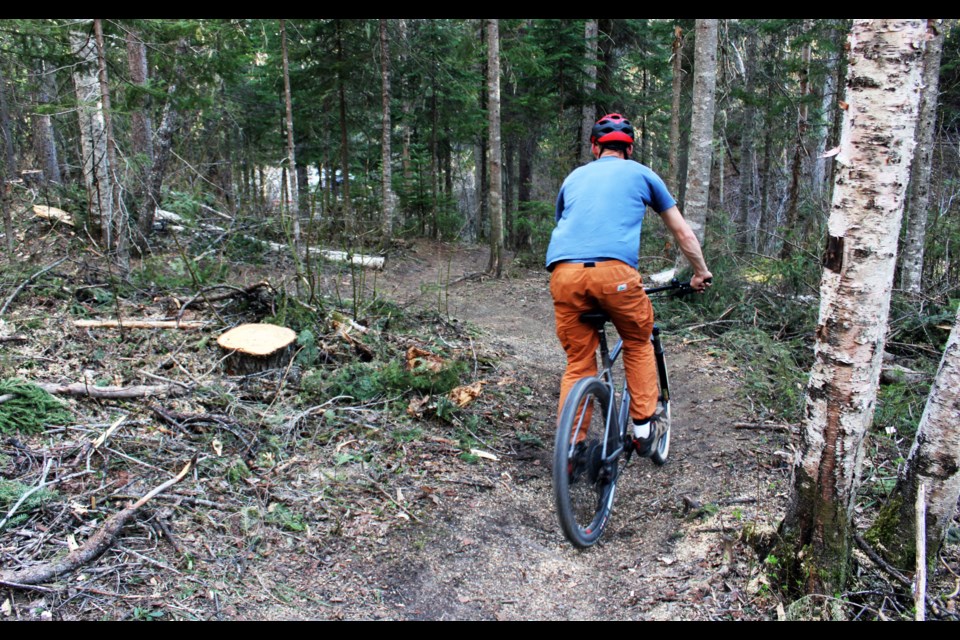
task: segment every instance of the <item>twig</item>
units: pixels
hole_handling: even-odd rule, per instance
[[[388,500],[405,513],[419,523],[423,524],[423,521],[400,504],[391,496],[378,484],[375,483],[374,485]]]
[[[854,534],[854,540],[858,547],[876,564],[886,571],[898,582],[902,585],[908,587],[912,587],[912,582],[896,569],[880,557],[860,535]]]
[[[196,455],[177,475],[150,491],[130,506],[109,517],[99,529],[81,546],[62,559],[15,571],[0,571],[0,583],[15,583],[19,585],[32,585],[47,582],[72,571],[102,555],[112,543],[116,536],[128,520],[148,501],[183,479],[195,465],[197,460]]]
[[[788,431],[791,429],[791,425],[782,423],[766,422],[760,423],[752,423],[740,422],[733,425],[735,429],[746,429],[769,430],[777,430]]]
[[[51,270],[67,260],[67,256],[60,259],[36,272],[14,290],[0,309],[0,317],[4,314],[9,306],[19,293],[30,283],[41,275]]]
[[[16,511],[30,496],[44,488],[46,483],[46,477],[52,464],[52,460],[47,459],[44,464],[40,480],[37,485],[24,492],[0,522],[0,530],[4,529],[3,528]]]

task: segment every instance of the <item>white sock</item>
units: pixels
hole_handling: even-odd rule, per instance
[[[633,427],[633,434],[634,438],[639,439],[644,439],[650,436],[650,424],[649,420],[639,423],[634,422]]]

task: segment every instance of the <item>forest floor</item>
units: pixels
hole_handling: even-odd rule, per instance
[[[334,399],[304,412],[285,406],[296,379],[270,383],[216,377],[218,356],[208,337],[184,332],[128,331],[125,336],[72,328],[56,292],[27,291],[5,318],[8,331],[27,339],[1,345],[3,373],[32,379],[75,378],[79,370],[118,383],[173,378],[192,383],[199,396],[148,402],[68,400],[86,424],[37,436],[5,437],[0,450],[0,475],[32,486],[50,461],[64,468],[59,497],[28,520],[0,533],[0,569],[23,567],[91,538],[105,516],[177,472],[192,454],[201,453],[200,470],[143,507],[104,555],[49,585],[0,589],[0,619],[439,620],[763,620],[783,617],[766,579],[769,566],[740,538],[745,528],[771,529],[782,515],[789,486],[790,428],[756,424],[738,387],[738,370],[707,338],[665,335],[672,384],[673,436],[670,461],[663,467],[635,458],[624,471],[608,529],[596,547],[580,552],[567,543],[556,520],[551,489],[552,443],[563,353],[555,336],[547,272],[512,261],[503,279],[481,277],[488,260],[487,248],[419,241],[391,253],[382,272],[364,275],[363,294],[389,300],[419,322],[423,333],[472,364],[471,382],[482,382],[481,393],[465,412],[443,420],[439,410],[390,414],[381,404]],[[268,266],[234,270],[230,278],[245,285],[280,274]],[[108,429],[120,410],[128,421],[100,451],[83,444]],[[357,289],[357,272],[339,270],[326,275],[327,286]],[[138,306],[144,317],[170,303],[159,297]],[[48,264],[56,256],[47,246],[30,257],[37,264]],[[78,266],[62,288],[83,289]],[[423,343],[423,335],[399,339],[403,346]],[[169,424],[160,420],[161,410],[182,418]],[[208,310],[186,316],[213,320]],[[464,434],[476,448],[464,451]]]

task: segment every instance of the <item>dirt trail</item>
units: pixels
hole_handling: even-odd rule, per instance
[[[441,288],[438,302],[437,282],[453,281],[486,268],[487,249],[423,242],[390,262],[378,285],[382,294],[399,302],[436,308],[483,330],[482,340],[499,352],[504,375],[517,375],[530,389],[531,426],[543,445],[525,454],[500,450],[499,461],[466,466],[451,497],[444,496],[427,523],[403,528],[402,533],[389,535],[379,548],[338,558],[340,572],[317,574],[319,583],[303,586],[329,594],[335,585],[345,585],[337,611],[277,609],[275,616],[288,618],[497,619],[754,619],[770,617],[769,603],[757,598],[757,561],[737,539],[744,522],[763,522],[775,508],[784,471],[775,450],[783,445],[764,432],[734,430],[733,425],[745,410],[737,405],[731,369],[711,356],[705,342],[682,346],[678,338],[667,338],[674,400],[674,432],[670,463],[660,469],[647,460],[633,460],[625,471],[610,524],[600,544],[589,551],[575,551],[560,531],[552,505],[550,471],[555,410],[564,357],[555,336],[547,273],[539,269],[517,269],[503,280],[469,278]]]

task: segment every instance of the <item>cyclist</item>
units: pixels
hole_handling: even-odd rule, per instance
[[[642,222],[647,205],[659,214],[693,268],[692,289],[703,292],[712,277],[695,234],[678,209],[661,178],[649,168],[630,159],[633,151],[634,128],[621,114],[613,113],[601,117],[593,127],[591,138],[594,161],[571,172],[561,186],[556,203],[556,223],[546,255],[546,267],[551,272],[550,289],[554,301],[557,335],[566,353],[567,363],[560,387],[559,414],[568,393],[577,380],[597,373],[596,352],[599,340],[595,330],[578,319],[581,313],[600,307],[609,314],[623,342],[623,356],[626,379],[631,398],[629,412],[632,419],[634,445],[640,455],[650,456],[659,434],[656,428],[657,387],[655,359],[650,338],[654,322],[652,305],[644,291],[637,266]]]

